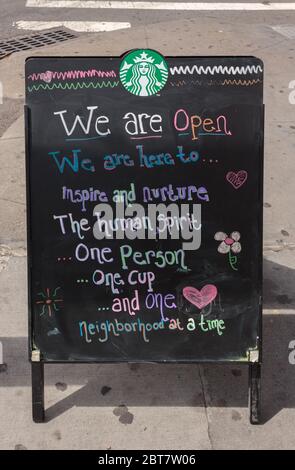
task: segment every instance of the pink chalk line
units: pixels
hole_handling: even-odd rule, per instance
[[[106,71],[94,69],[90,69],[88,70],[70,70],[62,72],[60,71],[49,71],[37,73],[34,73],[28,76],[28,80],[29,79],[33,81],[42,80],[48,83],[55,79],[62,80],[73,79],[77,79],[90,77],[90,78],[94,77],[105,78],[116,78],[116,73],[114,70]]]

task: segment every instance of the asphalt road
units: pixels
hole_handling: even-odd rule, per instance
[[[87,22],[130,23],[130,28],[142,25],[147,26],[160,22],[168,22],[178,20],[202,18],[206,19],[217,19],[225,23],[242,24],[246,23],[271,25],[286,24],[295,24],[295,10],[291,11],[216,11],[215,9],[204,11],[186,11],[169,9],[165,10],[135,9],[123,9],[119,0],[115,0],[114,3],[118,3],[118,8],[106,9],[88,8],[84,6],[81,8],[72,8],[68,7],[74,0],[67,2],[67,7],[58,7],[53,8],[33,7],[26,6],[27,0],[1,0],[1,11],[0,24],[1,38],[10,38],[29,33],[31,28],[30,23],[35,22],[42,23],[42,28],[47,29],[51,27],[49,22],[64,21],[76,22],[78,21],[84,23],[84,29],[87,29]],[[264,4],[267,7],[268,2],[260,2],[260,6]],[[213,0],[209,0],[205,3],[214,4]],[[20,29],[18,22],[22,22],[22,29]],[[185,0],[181,0],[176,3],[185,3]],[[232,0],[230,0],[226,3],[236,3]],[[87,4],[87,1],[75,3]],[[277,0],[276,3],[282,3],[282,0]],[[64,2],[57,2],[61,6]],[[79,25],[83,30],[83,25]]]

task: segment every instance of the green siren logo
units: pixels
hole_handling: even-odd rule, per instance
[[[120,65],[120,78],[123,85],[128,92],[138,96],[152,96],[159,92],[166,84],[168,76],[168,67],[166,62],[160,54],[152,50],[146,49],[139,49],[129,53],[129,54],[125,56]]]

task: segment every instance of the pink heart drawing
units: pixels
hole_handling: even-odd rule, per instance
[[[229,171],[226,176],[226,180],[236,189],[239,189],[246,181],[248,176],[247,171],[243,170],[240,170],[236,173],[232,171]]]
[[[42,78],[46,83],[50,83],[52,79],[53,73],[53,72],[48,70],[44,73],[42,73],[40,78]]]
[[[209,284],[204,286],[201,290],[199,290],[193,287],[189,286],[183,288],[183,295],[187,300],[198,308],[201,309],[203,308],[213,301],[217,295],[217,290],[216,286]]]

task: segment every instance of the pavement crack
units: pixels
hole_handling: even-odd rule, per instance
[[[26,205],[24,202],[16,201],[4,198],[0,198],[0,200],[7,202],[8,202],[21,205]]]
[[[202,393],[203,400],[205,413],[207,424],[207,433],[210,444],[211,450],[214,450],[213,442],[211,434],[209,417],[208,414],[208,408],[206,394],[205,386],[203,378],[201,371],[201,367],[203,366],[198,365],[198,371],[201,385]]]
[[[147,48],[149,48],[149,39],[147,29],[145,24],[144,26],[144,33],[146,45]]]
[[[0,272],[4,270],[7,266],[10,258],[15,257],[23,257],[27,256],[27,251],[25,247],[21,247],[13,248],[9,247],[8,245],[0,244]]]
[[[274,244],[266,244],[263,249],[264,252],[270,252],[268,251],[276,252],[280,252],[284,250],[295,250],[295,243],[288,243],[284,242],[286,243]]]
[[[3,142],[9,141],[14,140],[12,141],[17,140],[24,139],[24,136],[19,136],[15,137],[0,137],[0,141]],[[289,121],[292,122],[294,121]]]

